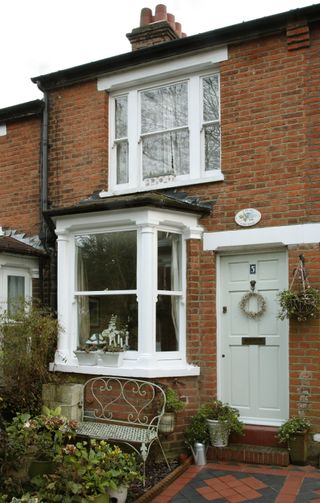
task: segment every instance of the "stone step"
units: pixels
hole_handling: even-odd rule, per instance
[[[230,434],[230,443],[235,444],[247,444],[259,446],[278,447],[282,447],[279,442],[276,436],[278,429],[277,427],[268,426],[248,425],[244,425],[243,435],[235,434]]]
[[[207,453],[207,461],[232,461],[244,463],[260,464],[280,466],[289,466],[289,453],[287,449],[283,448],[257,445],[243,444],[237,444],[231,443],[226,447],[209,447]]]

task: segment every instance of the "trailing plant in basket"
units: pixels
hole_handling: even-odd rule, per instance
[[[176,391],[172,388],[171,387],[167,387],[165,391],[166,399],[165,412],[169,412],[174,413],[181,411],[185,408],[186,404],[185,401],[181,400],[178,395]]]
[[[314,319],[320,316],[320,292],[316,288],[309,287],[304,290],[298,291],[285,290],[279,293],[279,297],[280,309],[279,318],[283,320],[284,318],[294,319],[300,322]]]

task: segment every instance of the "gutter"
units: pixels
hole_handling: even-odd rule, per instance
[[[49,303],[50,306],[55,312],[57,307],[57,265],[55,241],[56,237],[54,232],[54,228],[50,228],[47,224],[44,214],[48,209],[48,132],[49,110],[49,100],[47,91],[42,87],[40,82],[37,82],[38,87],[43,93],[43,101],[44,103],[42,121],[41,150],[40,188],[40,202],[41,222],[40,239],[50,258],[50,270]],[[41,267],[41,275],[43,278],[43,272]]]

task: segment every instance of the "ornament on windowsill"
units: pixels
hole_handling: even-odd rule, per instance
[[[239,304],[241,311],[249,318],[255,320],[259,319],[265,313],[266,309],[266,301],[262,295],[255,291],[255,281],[251,281],[251,291],[244,294]],[[258,308],[254,311],[249,309],[250,305],[250,300],[255,299]]]

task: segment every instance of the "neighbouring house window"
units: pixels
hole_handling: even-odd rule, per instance
[[[7,275],[7,306],[8,316],[10,317],[14,316],[24,303],[25,299],[25,277],[17,275]]]
[[[213,73],[209,75],[195,75],[180,81],[167,83],[149,88],[136,88],[120,95],[113,95],[111,99],[110,126],[111,135],[110,178],[110,190],[143,190],[157,186],[170,186],[194,183],[199,183],[205,178],[215,177],[220,171],[220,118],[219,73]]]
[[[165,209],[141,208],[104,212],[94,215],[79,216],[77,221],[67,217],[57,221],[58,249],[58,308],[59,320],[62,327],[55,362],[61,371],[79,366],[73,351],[95,334],[100,333],[107,328],[113,315],[117,317],[117,322],[128,330],[127,341],[128,349],[125,354],[121,374],[145,377],[172,375],[198,375],[198,368],[186,363],[186,239],[200,239],[202,232],[197,215],[181,212],[175,213]],[[98,366],[95,373],[104,371]],[[93,368],[83,370],[92,373]]]
[[[13,317],[22,306],[32,298],[32,278],[38,277],[38,264],[36,259],[29,259],[25,257],[5,255],[5,254],[0,255],[0,312],[6,311],[9,317]]]

